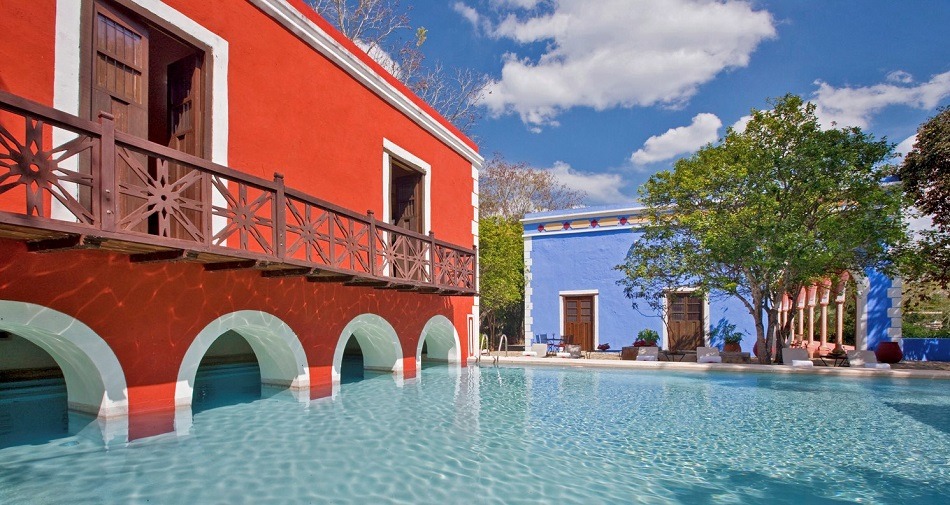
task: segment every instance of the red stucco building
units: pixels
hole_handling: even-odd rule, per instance
[[[471,141],[298,0],[10,0],[0,21],[0,240],[0,373],[59,367],[66,379],[70,407],[108,418],[128,416],[130,439],[173,429],[174,408],[189,405],[197,366],[222,335],[240,336],[235,343],[214,348],[222,359],[251,349],[259,363],[262,381],[308,391],[311,399],[331,393],[347,345],[360,345],[365,366],[414,377],[424,348],[428,357],[463,364],[473,345],[478,311],[476,294],[477,174],[482,159]]]

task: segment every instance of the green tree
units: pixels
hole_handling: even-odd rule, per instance
[[[768,363],[776,339],[781,346],[791,327],[778,328],[778,309],[784,293],[796,294],[803,285],[847,271],[861,273],[868,268],[882,268],[890,263],[890,246],[905,239],[900,195],[884,183],[889,173],[884,163],[891,158],[892,146],[854,128],[822,130],[815,117],[813,105],[792,94],[772,101],[773,110],[755,111],[744,132],[730,129],[718,145],[707,145],[692,156],[678,161],[673,170],[656,173],[641,189],[641,199],[647,208],[648,223],[629,251],[625,263],[617,267],[626,275],[620,282],[627,296],[661,311],[666,293],[673,286],[695,286],[705,293],[739,298],[753,319],[762,362]]]
[[[899,172],[904,191],[921,213],[930,217],[934,228],[919,232],[917,240],[907,248],[903,273],[908,277],[917,278],[925,282],[936,282],[945,289],[950,288],[950,107],[943,107],[938,114],[920,126],[914,148],[906,156]]]
[[[523,313],[524,289],[524,270],[522,228],[518,221],[497,216],[481,218],[479,224],[480,318],[480,326],[494,336],[504,331],[513,336],[518,330],[516,323],[521,321],[519,314]]]
[[[522,228],[520,221],[528,212],[576,207],[580,205],[586,193],[571,189],[560,183],[551,172],[530,167],[525,163],[512,163],[497,153],[480,169],[479,178],[480,247],[479,252],[482,329],[494,336],[503,331],[510,336],[519,335],[523,327],[524,303],[524,270]]]

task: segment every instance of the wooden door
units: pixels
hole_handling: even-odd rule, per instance
[[[114,115],[116,129],[146,139],[148,135],[148,34],[146,27],[105,5],[97,3],[95,10],[92,71],[91,118],[96,120],[100,111]],[[132,164],[138,164],[143,170],[147,163],[145,155],[132,154],[127,161],[117,158],[116,164],[117,180],[120,185],[143,185],[144,181],[133,172]],[[129,215],[134,210],[146,204],[146,198],[124,194],[118,195],[119,219]],[[129,228],[134,231],[148,233],[147,223],[143,221]]]
[[[675,293],[668,295],[668,306],[667,327],[669,343],[668,348],[673,351],[686,350],[691,351],[701,346],[705,346],[704,331],[704,315],[703,310],[704,300],[702,296],[689,293]]]
[[[424,233],[423,227],[422,194],[421,174],[409,174],[394,179],[392,183],[392,192],[391,196],[393,224],[418,233]]]
[[[579,296],[575,297],[564,297],[564,329],[563,336],[572,336],[571,343],[580,345],[583,351],[587,351],[592,350],[593,346],[594,324],[594,312],[593,314],[594,301],[593,296]]]
[[[201,61],[199,55],[191,55],[169,65],[167,70],[168,88],[168,146],[179,151],[201,157],[202,122],[201,109]],[[196,207],[201,200],[203,185],[201,180],[197,180],[181,192],[182,199],[180,213],[174,213],[168,216],[158,216],[165,226],[159,226],[158,234],[181,239],[199,241],[204,230],[202,213]],[[174,182],[194,171],[177,163],[168,163],[169,183]]]
[[[404,229],[418,233],[424,233],[423,208],[423,175],[416,171],[393,163],[392,168],[391,193],[391,208],[392,224]],[[422,264],[424,257],[424,245],[421,240],[402,236],[395,236],[391,239],[393,243],[393,261],[394,275],[399,278],[406,278],[414,280],[423,280],[426,266]]]

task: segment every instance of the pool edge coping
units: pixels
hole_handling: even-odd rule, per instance
[[[681,370],[691,372],[728,372],[797,375],[807,375],[904,379],[925,379],[950,380],[950,371],[893,369],[888,370],[838,367],[795,368],[783,365],[733,364],[707,364],[671,362],[654,362],[623,360],[603,360],[552,358],[510,357],[497,356],[498,365],[532,365],[579,368],[600,368],[654,370]],[[477,364],[476,358],[469,358],[468,365]],[[497,357],[492,356],[492,361]]]

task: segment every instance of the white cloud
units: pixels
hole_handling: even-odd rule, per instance
[[[739,118],[731,127],[735,131],[739,133],[744,132],[749,122],[751,121],[752,117],[751,115],[746,115]]]
[[[543,8],[527,12],[500,9],[492,34],[524,44],[545,43],[544,53],[537,59],[511,54],[506,55],[500,79],[491,83],[485,102],[493,114],[517,113],[526,124],[549,126],[562,111],[575,107],[589,107],[599,110],[617,107],[680,105],[696,93],[698,87],[726,69],[747,66],[751,54],[762,41],[776,36],[773,17],[765,10],[754,10],[749,2],[737,0],[598,0],[594,9],[589,0],[556,0]],[[538,1],[506,0],[504,4],[535,7]]]
[[[840,127],[856,126],[863,129],[868,127],[873,116],[888,106],[901,105],[922,109],[932,109],[950,95],[950,71],[933,76],[929,81],[915,86],[883,83],[864,87],[846,87],[836,88],[822,81],[815,81],[819,89],[813,93],[812,101],[817,105],[816,112],[823,127],[830,127],[833,121]]]
[[[512,7],[524,9],[531,9],[538,5],[542,0],[492,0],[491,3],[493,6],[500,7]]]
[[[722,126],[722,122],[716,115],[709,113],[700,113],[693,118],[690,125],[670,129],[663,134],[650,137],[641,148],[631,155],[630,159],[636,166],[670,159],[681,154],[688,153],[718,139],[718,129]]]
[[[481,16],[475,9],[461,2],[455,2],[452,7],[454,11],[462,16],[476,28],[479,28],[481,24]]]
[[[913,148],[915,143],[916,143],[917,137],[916,133],[915,133],[898,144],[895,149],[895,153],[902,157],[906,156]]]
[[[914,82],[914,78],[911,74],[905,71],[901,70],[897,70],[887,74],[886,79],[887,81],[892,82],[908,84]]]
[[[352,41],[369,56],[391,74],[399,79],[402,68],[397,61],[387,52],[377,45],[371,45],[365,41],[357,39]]]
[[[586,202],[592,204],[600,204],[630,202],[632,198],[624,195],[620,190],[624,183],[622,176],[618,174],[598,173],[588,173],[575,170],[567,163],[559,161],[554,163],[553,167],[546,170],[553,174],[560,183],[571,189],[583,191],[587,194]]]

